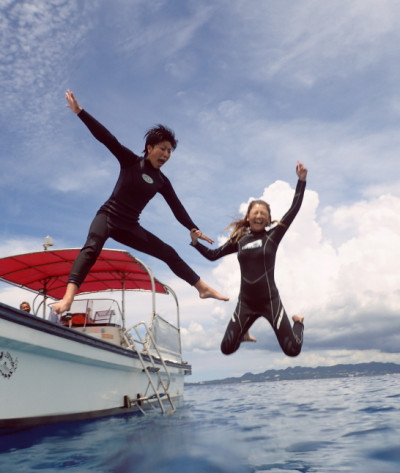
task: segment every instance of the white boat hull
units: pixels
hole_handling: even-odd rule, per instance
[[[69,420],[92,418],[133,412],[159,403],[157,397],[140,405],[135,400],[149,394],[149,380],[137,352],[119,346],[34,316],[24,315],[19,311],[0,303],[0,428],[13,428]],[[162,363],[153,358],[163,381],[168,382],[168,394],[176,405],[183,399],[184,377],[190,370],[190,366],[179,362],[166,362],[170,378],[162,371]],[[159,386],[159,379],[155,373],[148,373],[155,385]],[[151,361],[147,355],[142,355],[143,361],[150,367]]]

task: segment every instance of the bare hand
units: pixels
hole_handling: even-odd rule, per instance
[[[79,104],[74,95],[73,92],[68,89],[65,95],[66,99],[68,103],[66,106],[66,107],[71,109],[75,114],[78,114],[82,109]]]
[[[208,237],[203,234],[202,233],[201,231],[195,228],[193,228],[190,233],[192,241],[192,243],[195,245],[197,243],[198,239],[201,239],[206,241],[211,244],[215,242],[214,241]]]
[[[305,181],[306,179],[308,170],[307,169],[302,163],[298,161],[296,167],[296,173],[299,179],[300,180]]]

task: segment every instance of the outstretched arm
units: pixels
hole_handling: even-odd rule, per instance
[[[195,246],[197,243],[198,239],[201,239],[206,241],[211,244],[215,242],[214,241],[208,237],[203,234],[199,229],[195,228],[193,228],[190,232],[191,237],[192,241],[192,245]]]
[[[223,245],[216,249],[211,249],[198,242],[199,238],[209,242],[209,238],[202,234],[200,230],[194,228],[190,231],[191,241],[191,246],[193,246],[204,256],[209,260],[214,261],[224,256],[237,252],[238,248],[238,245],[229,240]]]
[[[111,152],[118,160],[122,166],[131,165],[133,161],[138,159],[137,155],[127,148],[119,143],[117,139],[101,124],[82,108],[79,104],[73,92],[68,89],[65,95],[67,103],[66,107],[72,110],[85,124],[94,137],[108,148]]]
[[[72,91],[71,91],[68,89],[65,96],[68,103],[67,103],[66,107],[69,108],[76,114],[80,113],[82,111],[82,107],[80,107],[80,106]]]
[[[174,214],[177,220],[190,231],[199,231],[197,238],[204,240],[211,244],[215,242],[208,237],[201,233],[196,225],[192,220],[189,215],[180,201],[173,188],[171,183],[167,177],[163,175],[164,181],[165,179],[165,184],[163,188],[160,192],[163,196]]]

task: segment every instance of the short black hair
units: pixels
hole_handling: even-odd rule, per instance
[[[161,142],[166,141],[170,142],[173,150],[175,150],[177,146],[178,142],[175,137],[174,131],[164,125],[158,124],[147,131],[144,136],[145,140],[145,144],[144,155],[147,156],[147,146],[149,145],[153,146]]]

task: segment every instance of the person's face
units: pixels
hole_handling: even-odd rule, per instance
[[[151,145],[147,145],[147,158],[155,169],[160,169],[169,159],[171,155],[172,151],[172,144],[168,141],[163,141],[153,146]]]
[[[248,215],[247,220],[249,224],[250,230],[254,232],[260,232],[264,230],[266,226],[270,224],[270,215],[268,209],[265,205],[261,204],[254,204],[251,209]]]
[[[30,308],[29,304],[22,304],[20,309],[23,311],[30,312]]]

